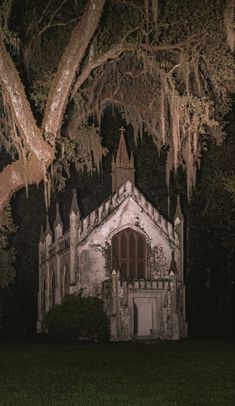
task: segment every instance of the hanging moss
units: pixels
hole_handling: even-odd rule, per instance
[[[56,151],[56,161],[49,169],[53,176],[61,178],[57,185],[62,186],[64,173],[69,175],[70,162],[74,163],[78,170],[98,171],[104,153],[98,134],[91,128],[87,129],[87,124],[95,123],[100,130],[102,114],[105,108],[109,104],[117,107],[128,125],[133,127],[135,142],[145,134],[151,134],[158,154],[163,145],[168,152],[166,170],[168,186],[171,171],[177,171],[179,167],[185,168],[187,176],[188,198],[195,184],[197,168],[200,164],[202,148],[206,136],[214,137],[219,144],[223,138],[224,117],[230,106],[229,93],[234,90],[234,74],[233,37],[231,27],[234,10],[233,1],[213,0],[184,0],[160,2],[156,0],[125,2],[121,5],[108,1],[103,10],[103,2],[96,1],[96,8],[92,8],[92,2],[83,2],[77,7],[63,3],[59,6],[52,2],[49,8],[44,3],[36,2],[34,13],[28,13],[18,31],[19,36],[28,29],[33,38],[39,36],[41,41],[33,41],[27,62],[27,73],[32,72],[24,83],[31,88],[31,100],[34,104],[31,110],[22,88],[20,78],[7,53],[3,53],[14,76],[14,83],[21,89],[17,100],[22,102],[22,115],[16,115],[16,106],[2,86],[0,104],[4,105],[4,128],[0,133],[0,141],[22,160],[24,166],[31,152],[37,156],[41,164],[39,177],[44,176],[46,201],[48,205],[51,181],[47,171]],[[29,40],[26,35],[21,38],[22,56],[29,48]],[[40,116],[37,122],[42,122],[43,132],[37,126],[32,114],[33,108]],[[60,44],[58,25],[62,27]],[[49,57],[56,49],[56,59]],[[30,182],[25,176],[25,184]],[[74,99],[69,99],[71,93]]]

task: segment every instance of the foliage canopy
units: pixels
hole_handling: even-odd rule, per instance
[[[133,127],[136,139],[144,133],[152,137],[159,151],[164,145],[168,153],[166,174],[168,186],[171,170],[182,166],[186,168],[189,195],[196,180],[196,170],[199,165],[206,137],[211,136],[219,143],[223,138],[223,119],[230,106],[229,94],[234,88],[234,46],[232,24],[234,16],[234,0],[216,0],[143,1],[101,0],[78,1],[66,0],[45,2],[24,0],[20,6],[10,0],[3,0],[1,10],[1,54],[2,62],[0,71],[1,107],[1,144],[12,154],[13,164],[0,174],[3,185],[0,189],[1,207],[5,205],[14,191],[28,183],[37,183],[44,177],[46,194],[48,198],[51,180],[47,170],[51,168],[57,183],[63,186],[63,177],[69,174],[70,161],[79,169],[87,168],[91,171],[98,169],[104,152],[96,126],[100,124],[103,109],[109,104],[115,105]],[[20,10],[22,23],[16,17]],[[27,91],[22,86],[22,80]]]

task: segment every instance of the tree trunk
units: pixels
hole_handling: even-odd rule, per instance
[[[52,162],[54,158],[54,144],[55,138],[60,129],[64,113],[73,81],[76,73],[93,36],[98,26],[105,0],[89,0],[87,4],[84,12],[78,23],[73,31],[69,42],[60,61],[57,72],[51,86],[45,111],[43,122],[42,129],[37,126],[18,73],[3,43],[0,43],[0,84],[6,100],[9,106],[20,136],[28,155],[25,160],[21,159],[5,167],[0,174],[0,214],[13,194],[28,183],[29,184],[39,183],[42,180],[44,171]],[[51,145],[44,140],[43,136],[43,132],[50,136]]]

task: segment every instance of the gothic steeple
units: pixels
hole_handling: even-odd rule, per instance
[[[43,229],[43,225],[41,225],[40,232],[40,238],[39,242],[43,244],[45,240],[44,230]]]
[[[55,237],[56,241],[58,239],[62,236],[63,232],[63,224],[60,215],[59,204],[57,201],[56,206],[56,215],[54,223],[54,227]]]
[[[70,210],[69,215],[70,217],[73,212],[76,215],[80,214],[80,212],[77,201],[76,189],[74,189],[72,190],[73,194],[72,201]]]
[[[120,137],[119,144],[116,156],[116,160],[113,156],[112,163],[112,192],[114,192],[123,184],[128,180],[134,184],[134,163],[133,154],[131,154],[131,158],[129,158],[125,141],[124,134],[125,129],[122,126],[120,129]]]
[[[184,222],[184,218],[181,207],[180,201],[180,197],[181,196],[177,195],[177,202],[174,218],[174,224],[177,226],[179,223]]]
[[[52,236],[52,233],[50,225],[49,216],[47,212],[46,219],[46,223],[45,236],[49,235]]]
[[[125,141],[124,134],[125,129],[122,126],[120,129],[120,137],[118,149],[116,157],[116,165],[121,167],[124,168],[128,168],[130,163],[126,145]]]
[[[60,215],[59,203],[57,201],[56,206],[56,215],[54,223],[54,228],[56,228],[59,223],[62,227],[62,221]]]

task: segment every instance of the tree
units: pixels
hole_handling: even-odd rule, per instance
[[[1,63],[0,66],[1,88],[5,103],[7,108],[12,115],[13,123],[10,123],[13,133],[12,137],[14,145],[17,143],[19,158],[1,172],[0,193],[0,207],[4,207],[14,192],[26,184],[39,183],[45,174],[46,170],[53,160],[54,156],[54,150],[53,145],[60,128],[64,112],[69,95],[69,91],[76,72],[97,27],[102,11],[104,5],[104,1],[90,0],[86,6],[82,16],[72,33],[70,41],[63,54],[49,94],[43,122],[41,128],[38,127],[26,96],[24,88],[12,59],[11,59],[4,43],[4,34],[1,35],[0,52]],[[46,138],[50,138],[50,142],[43,137],[43,132]],[[90,29],[85,29],[87,25]],[[79,37],[79,44],[77,40]]]
[[[234,13],[234,0],[228,0],[225,7],[223,0],[202,0],[198,2],[186,0],[160,2],[137,2],[117,0],[93,0],[74,2],[66,0],[43,2],[25,0],[24,5],[33,4],[30,13],[25,17],[23,26],[17,27],[14,18],[15,3],[11,0],[3,0],[1,8],[0,58],[0,81],[2,113],[1,118],[1,142],[12,153],[13,159],[0,173],[0,212],[5,207],[14,192],[28,184],[38,183],[44,178],[46,201],[50,193],[50,179],[48,170],[56,159],[55,171],[61,175],[63,165],[68,165],[72,160],[79,168],[89,161],[91,170],[94,163],[98,169],[103,152],[95,128],[84,126],[93,114],[98,122],[103,109],[108,104],[114,104],[124,113],[127,122],[132,124],[136,138],[138,133],[142,134],[143,130],[151,135],[159,150],[165,144],[169,148],[167,162],[167,182],[169,186],[170,169],[177,170],[180,164],[186,167],[188,190],[195,184],[196,168],[201,155],[205,134],[213,136],[217,141],[221,141],[223,118],[229,107],[229,92],[233,88],[234,68],[232,52],[234,48],[234,32],[231,27]],[[64,27],[63,34],[66,39],[72,26],[70,37],[63,51],[59,50],[55,59],[59,61],[57,67],[50,63],[38,79],[43,88],[42,93],[36,85],[37,80],[29,79],[38,73],[35,67],[39,52],[46,52],[52,43],[55,48],[56,41],[52,34],[58,34],[58,27]],[[18,45],[20,49],[18,56],[11,56],[13,47]],[[221,20],[221,12],[225,12],[225,20]],[[64,20],[63,13],[68,14],[69,19]],[[18,33],[12,32],[14,23]],[[76,153],[76,144],[79,148],[80,155]],[[42,109],[36,109],[40,102]],[[84,152],[88,159],[83,160]]]

